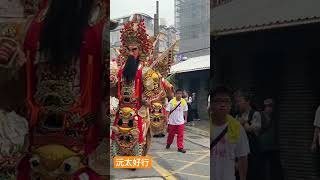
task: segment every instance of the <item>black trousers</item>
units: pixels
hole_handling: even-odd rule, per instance
[[[192,113],[192,117],[196,119],[199,119],[198,109],[191,109]]]
[[[259,166],[257,158],[249,155],[248,160],[247,178],[247,180],[262,180],[261,175],[262,174],[259,174],[261,168]],[[240,180],[239,172],[236,172],[236,180]]]
[[[261,152],[257,157],[256,155],[258,154],[250,154],[248,158],[248,163],[247,180],[284,180],[284,176],[282,167],[280,159],[280,155],[278,151],[271,151],[269,152]],[[239,180],[239,174],[240,173],[236,172],[236,180]]]
[[[262,168],[259,161],[260,160],[259,157],[254,154],[249,154],[248,157],[248,163],[247,176],[247,180],[262,180],[260,172],[262,169]],[[240,180],[239,172],[237,171],[235,172],[236,180]],[[237,160],[236,162],[238,162]]]
[[[192,122],[193,120],[192,113],[191,106],[192,105],[188,104],[188,111],[187,115],[188,113],[187,122]]]
[[[261,175],[261,180],[284,180],[284,177],[281,163],[280,159],[280,155],[279,151],[269,151],[267,152],[262,152],[261,155],[261,164],[263,171],[261,171],[262,177]]]

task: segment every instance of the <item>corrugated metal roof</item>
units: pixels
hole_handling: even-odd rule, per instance
[[[170,72],[171,74],[187,72],[203,70],[210,69],[210,55],[204,55],[206,56],[201,56],[188,59],[172,66],[170,70]]]
[[[221,35],[226,34],[243,32],[248,31],[253,31],[257,30],[296,25],[318,22],[320,22],[320,0],[235,0],[227,4],[216,7],[211,10],[211,32],[221,34]]]

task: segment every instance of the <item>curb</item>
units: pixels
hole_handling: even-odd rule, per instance
[[[194,134],[201,135],[206,137],[210,137],[210,132],[205,131],[198,128],[187,126],[185,126],[185,130]]]

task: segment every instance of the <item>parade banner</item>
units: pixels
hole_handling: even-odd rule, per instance
[[[130,169],[138,168],[136,169],[140,168],[141,169],[152,168],[152,157],[150,156],[118,156],[114,157],[114,168],[121,168],[125,169],[132,168]]]

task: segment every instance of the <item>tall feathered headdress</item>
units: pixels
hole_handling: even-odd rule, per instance
[[[120,32],[121,34],[120,40],[121,39],[120,53],[123,59],[126,60],[129,55],[129,51],[128,46],[131,45],[136,45],[139,47],[140,55],[140,60],[144,62],[146,62],[150,51],[152,49],[152,45],[149,40],[148,35],[146,32],[145,24],[143,19],[138,22],[134,21],[131,21],[125,24],[124,25],[123,30],[122,28]]]

